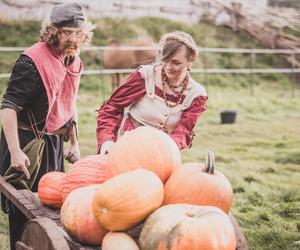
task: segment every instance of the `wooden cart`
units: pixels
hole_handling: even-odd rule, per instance
[[[78,250],[101,250],[101,247],[95,247],[83,245],[72,239],[64,229],[61,223],[59,210],[52,209],[44,206],[41,204],[37,194],[27,190],[17,190],[11,185],[4,180],[2,176],[0,176],[0,190],[22,213],[28,221],[24,229],[21,241],[16,242],[16,250],[67,250],[71,249]],[[232,214],[230,214],[230,218],[235,230],[237,241],[237,250],[248,250],[247,243],[242,231]],[[141,224],[126,232],[135,239],[137,239],[142,226]]]

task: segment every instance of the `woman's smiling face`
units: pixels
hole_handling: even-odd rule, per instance
[[[163,68],[169,80],[174,81],[179,80],[183,75],[186,76],[189,65],[189,61],[188,61],[186,48],[183,44],[183,46],[179,47],[172,55],[162,61]]]

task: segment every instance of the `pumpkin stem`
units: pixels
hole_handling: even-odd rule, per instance
[[[108,213],[108,209],[104,207],[102,209],[101,207],[101,212],[105,214]]]
[[[205,167],[203,171],[206,173],[213,175],[214,174],[214,170],[215,160],[214,153],[211,151],[206,151],[205,156]]]

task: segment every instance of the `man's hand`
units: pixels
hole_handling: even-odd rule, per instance
[[[24,152],[20,149],[15,152],[11,152],[11,166],[19,171],[25,172],[24,173],[27,179],[31,178],[28,170],[29,165],[30,167],[30,162],[28,158]]]
[[[5,108],[0,111],[3,125],[3,129],[11,157],[11,166],[20,171],[24,172],[28,180],[30,177],[30,173],[29,175],[28,167],[30,166],[30,162],[27,156],[22,151],[20,147],[18,135],[17,116],[17,112],[13,109],[9,108]]]
[[[80,158],[80,152],[78,144],[70,144],[70,147],[64,151],[64,159],[66,159],[69,163],[73,163],[79,160]]]

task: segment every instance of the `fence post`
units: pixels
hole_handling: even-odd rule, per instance
[[[251,80],[250,91],[251,95],[254,95],[254,87],[255,77],[254,70],[256,62],[256,53],[255,55],[254,50],[252,47],[251,58]]]
[[[208,83],[207,70],[207,61],[205,48],[203,48],[203,53],[202,51],[203,55],[202,57],[203,59],[204,75],[204,83],[207,87]]]
[[[294,73],[295,65],[295,52],[292,52],[292,98],[296,97],[295,96],[296,80],[295,71]]]
[[[105,88],[104,84],[105,86],[104,78],[104,74],[100,74],[100,78],[99,76],[100,80],[100,87],[101,97],[103,100],[104,102],[105,98]]]

